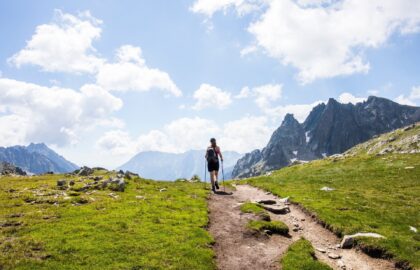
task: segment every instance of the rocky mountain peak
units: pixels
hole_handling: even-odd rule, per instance
[[[255,151],[245,155],[237,164],[234,169],[233,177],[247,177],[286,166],[297,160],[310,160],[344,152],[355,145],[368,140],[374,136],[420,121],[420,107],[401,105],[385,98],[370,96],[367,101],[355,105],[351,103],[342,104],[331,97],[326,104],[322,103],[314,107],[302,125],[290,114],[286,115],[280,127],[273,133],[267,146],[261,151]]]

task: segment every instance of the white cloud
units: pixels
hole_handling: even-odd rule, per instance
[[[242,88],[239,94],[236,95],[235,98],[238,99],[248,98],[252,93],[251,94],[251,89],[248,87],[246,86]]]
[[[141,48],[129,45],[124,45],[119,48],[116,53],[117,59],[117,63],[107,63],[101,66],[97,75],[97,84],[108,90],[119,91],[148,91],[152,89],[160,89],[166,91],[175,96],[181,96],[182,92],[178,88],[167,73],[158,69],[148,67],[143,58]]]
[[[410,99],[420,99],[420,86],[416,86],[412,87],[410,95]]]
[[[201,110],[207,108],[212,108],[223,109],[232,103],[231,94],[216,87],[208,84],[201,84],[199,88],[194,92],[193,97],[196,101],[192,108],[195,110]]]
[[[258,149],[265,147],[275,127],[269,125],[267,117],[262,116],[260,117],[250,116],[246,116],[246,117],[226,123],[223,128],[223,133],[220,135],[218,140],[220,145],[224,147],[225,150],[231,150],[236,151],[242,153],[246,153]]]
[[[398,97],[394,99],[394,101],[400,104],[412,106],[415,106],[416,105],[412,100],[408,98],[403,95],[402,95],[398,96]]]
[[[370,64],[364,55],[364,49],[377,48],[385,44],[392,34],[408,34],[420,31],[420,0],[373,0],[369,1],[353,0],[334,1],[330,0],[296,0],[238,1],[232,0],[219,1],[207,0],[197,0],[193,6],[192,11],[205,14],[209,17],[215,12],[220,10],[224,11],[229,8],[236,8],[238,12],[241,5],[245,3],[259,5],[259,9],[264,11],[256,13],[256,20],[249,25],[248,30],[257,39],[251,43],[261,47],[270,56],[277,59],[285,65],[290,65],[299,69],[298,78],[301,83],[308,83],[318,79],[358,73],[367,73],[370,68]],[[242,50],[242,54],[246,53],[248,48]]]
[[[177,153],[181,153],[193,149],[203,149],[208,145],[210,137],[215,137],[224,150],[229,150],[244,153],[265,146],[275,128],[274,126],[268,126],[268,119],[264,117],[245,116],[244,118],[228,122],[223,125],[219,125],[215,122],[211,120],[197,117],[193,118],[180,118],[166,125],[161,130],[152,130],[135,138],[129,136],[127,132],[119,130],[107,132],[103,137],[98,140],[96,147],[103,152],[111,152],[112,154],[125,155],[129,157],[141,151],[159,151]]]
[[[225,13],[229,8],[233,7],[237,12],[240,16],[247,14],[260,8],[260,4],[264,1],[260,0],[197,0],[190,8],[191,11],[195,13],[200,13],[205,15],[210,18],[216,12],[221,10]]]
[[[92,45],[93,41],[99,39],[101,32],[101,28],[99,27],[102,22],[90,15],[88,11],[80,13],[76,16],[64,13],[60,10],[55,10],[55,20],[49,24],[44,24],[37,26],[34,34],[23,49],[7,60],[18,67],[25,65],[36,65],[41,67],[44,71],[53,72],[88,73],[94,73],[104,60],[96,56],[95,51]]]
[[[295,119],[296,119],[301,123],[304,121],[309,114],[312,109],[317,105],[323,102],[321,101],[317,101],[310,104],[295,104],[283,105],[265,109],[265,113],[272,118],[275,122],[276,121],[282,120],[287,113],[290,113],[294,115]]]
[[[129,156],[141,151],[159,151],[177,153],[181,153],[191,149],[203,149],[209,138],[219,135],[221,130],[214,121],[197,117],[193,118],[181,118],[173,121],[166,125],[160,130],[152,130],[135,138],[129,136],[126,132],[119,130],[108,132],[101,137],[96,145],[101,151],[110,151],[115,154],[124,154]]]
[[[240,92],[240,93],[235,96],[236,99],[242,99],[246,98],[251,97],[255,98],[255,102],[258,107],[264,111],[265,109],[269,108],[271,103],[281,98],[282,94],[282,90],[283,86],[280,84],[267,84],[258,86],[251,89],[247,86],[243,87]]]
[[[263,109],[263,110],[270,106],[270,102],[278,100],[280,97],[281,99],[282,91],[282,85],[276,84],[268,84],[260,86],[259,86],[253,89],[253,92],[256,97],[255,101],[259,108]]]
[[[76,142],[80,131],[90,129],[98,125],[105,126],[121,126],[121,121],[110,116],[112,112],[119,110],[122,106],[122,101],[99,87],[94,85],[85,85],[78,91],[70,89],[54,87],[46,87],[24,82],[3,78],[0,81],[0,103],[2,107],[2,112],[0,116],[0,122],[4,128],[0,129],[0,136],[3,145],[23,144],[31,142],[44,142],[50,144],[61,145]]]
[[[410,93],[407,98],[405,95],[401,95],[394,99],[395,102],[406,105],[414,106],[418,105],[416,104],[417,102],[415,101],[420,99],[420,86],[413,86]]]
[[[258,49],[258,47],[254,45],[249,45],[251,46],[247,46],[240,51],[240,55],[243,57],[249,54],[256,52]]]
[[[339,102],[347,104],[347,103],[351,103],[355,104],[361,102],[363,102],[367,100],[367,98],[357,97],[356,97],[350,93],[346,92],[345,92],[341,94],[338,99]]]

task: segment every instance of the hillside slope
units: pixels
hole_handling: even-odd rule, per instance
[[[199,269],[206,270],[215,269],[211,244],[212,240],[205,228],[208,221],[206,198],[208,194],[201,183],[179,183],[150,181],[134,177],[123,178],[124,187],[121,191],[111,184],[105,187],[101,185],[110,179],[123,179],[114,172],[95,171],[94,175],[83,177],[75,175],[46,175],[27,177],[0,177],[0,269],[6,270],[13,269],[101,269]]]
[[[8,162],[17,166],[23,169],[28,172],[38,174],[49,172],[62,173],[69,172],[73,171],[79,167],[73,163],[67,160],[63,157],[59,155],[42,143],[36,144],[31,143],[29,146],[24,146],[0,147],[0,161]]]
[[[420,268],[420,235],[418,231],[420,227],[420,159],[419,146],[420,124],[382,135],[363,144],[358,145],[341,155],[337,155],[305,164],[291,166],[275,171],[270,175],[251,178],[241,181],[269,191],[282,197],[289,196],[293,202],[297,203],[316,215],[319,220],[340,236],[361,232],[372,232],[384,235],[384,239],[374,239],[362,238],[357,240],[358,245],[367,252],[379,256],[388,256],[394,257],[399,266],[409,270],[409,264],[415,268]]]
[[[296,160],[313,160],[343,152],[357,144],[365,141],[377,135],[420,121],[420,107],[414,107],[399,104],[387,99],[371,96],[364,102],[353,104],[342,104],[333,99],[329,100],[327,104],[322,103],[313,108],[306,120],[301,124],[290,114],[286,115],[281,125],[272,135],[266,147],[261,150],[256,150],[247,154],[237,162],[232,173],[233,177],[240,178],[254,176],[269,171],[284,167],[292,163]]]

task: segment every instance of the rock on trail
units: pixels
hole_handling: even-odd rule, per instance
[[[283,200],[271,194],[247,185],[238,185],[232,195],[224,195],[212,194],[209,200],[210,219],[209,230],[215,240],[214,250],[215,250],[218,269],[227,270],[281,269],[280,260],[290,244],[303,237],[310,241],[314,247],[317,259],[326,263],[334,269],[373,270],[385,270],[396,269],[391,261],[372,258],[365,254],[354,249],[340,249],[341,240],[306,213],[298,206],[288,203],[288,200]],[[289,226],[290,232],[290,238],[278,235],[254,235],[246,227],[248,221],[257,218],[252,214],[242,213],[239,206],[246,201],[266,201],[272,204],[265,204],[264,207],[278,208],[287,207],[291,211],[282,211],[277,214],[270,212],[271,220],[280,220]]]

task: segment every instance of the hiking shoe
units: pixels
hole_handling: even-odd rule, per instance
[[[219,189],[218,181],[215,181],[215,185],[216,189]]]
[[[215,186],[212,186],[212,189],[213,193],[217,193],[216,192]]]

